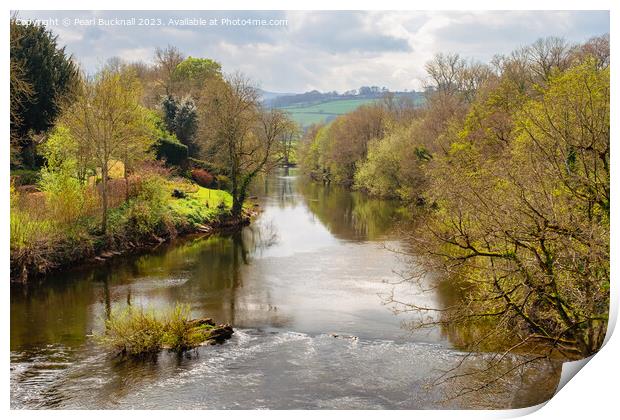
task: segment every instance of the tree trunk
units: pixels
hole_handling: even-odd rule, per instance
[[[240,219],[242,212],[244,202],[246,198],[247,190],[251,181],[254,176],[246,176],[242,181],[240,186],[237,186],[237,183],[235,181],[233,188],[234,189],[232,214],[235,219]]]
[[[107,217],[108,203],[107,190],[108,174],[107,161],[102,166],[102,223],[101,225],[102,233],[105,234],[107,230]]]
[[[233,194],[233,199],[232,214],[233,218],[238,219],[241,217],[243,202],[243,201],[240,196],[234,195]]]

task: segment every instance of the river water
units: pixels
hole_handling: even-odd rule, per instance
[[[394,312],[388,297],[423,306],[440,306],[440,292],[402,281],[411,263],[396,251],[405,247],[398,234],[402,212],[397,203],[373,199],[335,187],[309,183],[283,169],[253,186],[262,213],[251,226],[236,234],[183,238],[143,255],[116,258],[100,266],[81,269],[49,277],[42,284],[11,288],[11,408],[154,409],[227,409],[232,408],[319,409],[515,408],[537,404],[552,396],[561,371],[556,363],[528,365],[481,389],[453,399],[455,392],[477,389],[491,380],[469,375],[447,382],[437,381],[442,373],[458,365],[469,370],[482,370],[492,354],[467,354],[455,349],[448,336],[438,329],[411,331],[406,324],[420,314]],[[198,348],[181,355],[164,351],[149,360],[114,360],[101,349],[92,335],[100,332],[106,315],[127,304],[166,309],[177,302],[190,303],[193,316],[208,316],[236,327],[234,337],[223,344]],[[504,364],[518,366],[522,356],[507,357]]]

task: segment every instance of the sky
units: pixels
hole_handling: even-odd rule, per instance
[[[59,40],[87,72],[95,72],[111,57],[119,57],[127,61],[152,62],[156,47],[175,46],[187,56],[212,58],[221,63],[225,73],[243,72],[266,91],[298,93],[312,90],[340,92],[362,86],[385,86],[392,90],[417,90],[423,86],[425,78],[424,64],[438,52],[457,53],[464,57],[487,62],[497,53],[506,54],[541,37],[558,36],[570,42],[579,42],[609,32],[609,11],[385,11],[91,11],[18,11],[18,19],[40,19],[58,36]]]

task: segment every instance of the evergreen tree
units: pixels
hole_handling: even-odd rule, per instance
[[[53,124],[60,112],[63,101],[70,100],[72,96],[73,87],[78,79],[78,68],[66,52],[64,47],[60,48],[57,44],[57,37],[43,25],[30,23],[25,25],[13,18],[10,25],[11,39],[10,51],[12,68],[20,68],[20,77],[30,86],[30,91],[11,92],[11,131],[17,140],[17,145],[20,150],[17,156],[23,165],[31,167],[35,166],[35,143],[31,136],[47,131]]]

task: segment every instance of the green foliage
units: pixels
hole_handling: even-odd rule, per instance
[[[175,218],[179,218],[192,225],[203,225],[206,223],[216,221],[222,217],[229,214],[232,203],[232,197],[228,192],[220,190],[209,189],[201,187],[196,187],[191,190],[185,189],[186,197],[172,200],[169,205]],[[181,185],[177,185],[177,188],[183,190]]]
[[[426,182],[424,170],[425,163],[430,161],[432,157],[426,148],[415,144],[415,138],[420,127],[415,124],[409,127],[396,129],[387,135],[370,143],[367,158],[359,163],[355,176],[355,186],[373,195],[380,197],[398,198],[408,202],[418,199],[425,188]]]
[[[75,222],[85,215],[89,207],[93,205],[93,199],[88,191],[88,187],[78,179],[78,162],[76,158],[77,143],[71,136],[68,130],[62,126],[57,126],[43,147],[43,154],[46,160],[46,164],[41,171],[40,190],[44,192],[51,218],[55,222],[65,227],[67,231],[72,231],[79,226]]]
[[[216,61],[206,58],[196,58],[190,56],[177,65],[172,75],[173,81],[190,84],[190,87],[200,87],[206,80],[217,77],[221,77],[221,65]]]
[[[601,346],[605,335],[609,306],[609,203],[610,99],[609,68],[600,68],[596,60],[582,59],[564,69],[556,69],[545,75],[545,85],[536,85],[517,101],[513,90],[500,80],[479,94],[459,130],[445,132],[446,138],[451,140],[447,153],[439,156],[426,173],[430,183],[428,198],[439,206],[429,222],[429,230],[416,233],[415,241],[430,258],[434,270],[445,273],[445,280],[459,284],[463,290],[461,301],[452,303],[450,310],[443,313],[443,322],[455,328],[468,328],[475,318],[477,327],[485,325],[469,342],[492,341],[512,346],[537,345],[540,352],[553,348],[569,359],[589,356]],[[519,331],[521,343],[508,331]],[[506,107],[507,102],[519,106]]]
[[[165,180],[157,176],[153,176],[146,179],[141,180],[139,192],[135,198],[128,203],[129,225],[133,229],[139,234],[143,235],[152,232],[157,232],[157,226],[163,222],[167,209],[166,205],[169,197],[168,191],[164,184]]]
[[[169,190],[166,179],[156,174],[146,174],[138,179],[138,184],[135,188],[137,193],[119,207],[111,211],[109,217],[109,235],[119,241],[137,239],[154,235],[173,235],[172,216],[168,214]]]
[[[16,186],[29,185],[37,185],[41,179],[41,175],[40,171],[36,170],[22,169],[16,169],[10,171],[11,178],[13,179]]]
[[[215,169],[214,165],[204,160],[198,159],[197,159],[190,157],[189,162],[192,168],[197,168],[201,169],[214,173],[216,172]]]
[[[174,138],[168,137],[170,138],[161,138],[155,143],[156,157],[159,160],[164,160],[169,165],[180,166],[184,166],[188,160],[188,147]]]
[[[174,133],[172,133],[168,130],[166,122],[167,108],[163,106],[164,112],[164,116],[163,120],[155,111],[149,111],[149,118],[154,129],[154,136],[157,139],[153,145],[155,153],[156,159],[165,161],[168,165],[179,166],[185,166],[188,161],[188,151],[187,146],[179,141]]]
[[[72,96],[72,90],[78,79],[78,68],[64,50],[57,45],[57,37],[43,25],[31,23],[25,24],[18,23],[16,19],[12,19],[10,27],[11,35],[11,63],[18,63],[22,72],[23,80],[29,84],[30,91],[21,91],[12,96],[11,129],[20,140],[22,149],[22,160],[25,165],[34,165],[34,153],[32,140],[27,139],[28,132],[40,133],[45,131],[51,127],[59,114],[64,101],[70,100]]]
[[[436,86],[427,92],[425,108],[410,110],[385,102],[382,114],[358,111],[339,117],[329,125],[308,129],[297,150],[302,171],[318,179],[346,184],[353,172],[356,187],[375,195],[428,205],[426,220],[410,234],[413,252],[424,273],[431,271],[460,292],[441,314],[439,325],[470,349],[485,350],[527,347],[527,351],[548,354],[555,352],[568,359],[588,356],[601,347],[605,334],[609,309],[610,169],[610,83],[608,38],[603,37],[573,48],[555,37],[542,40],[507,57],[498,57],[494,73],[488,66],[464,60],[457,55],[439,55],[426,66]],[[369,125],[372,116],[381,124]]]
[[[386,128],[385,107],[380,104],[362,106],[351,113],[341,116],[325,127],[316,127],[308,131],[299,148],[302,170],[315,177],[337,182],[337,183],[349,186],[353,184],[357,166],[366,156],[368,145],[371,140],[382,137]]]
[[[189,156],[194,157],[198,156],[199,146],[196,140],[196,136],[198,128],[198,118],[196,105],[189,95],[181,100],[176,100],[173,96],[167,95],[162,99],[162,108],[164,112],[164,120],[166,128],[169,132],[174,134],[179,141],[187,147]]]

